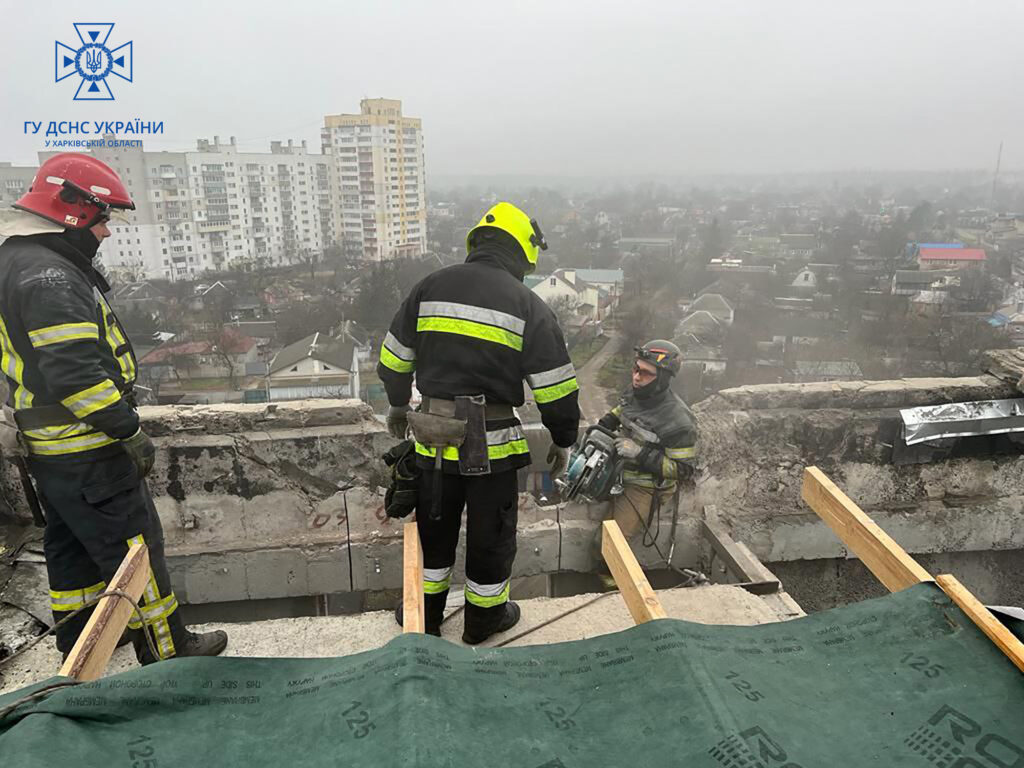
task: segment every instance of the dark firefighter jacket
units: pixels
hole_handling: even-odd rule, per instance
[[[697,426],[694,415],[685,403],[670,389],[643,400],[636,397],[630,387],[624,394],[619,404],[609,413],[615,418],[604,417],[600,423],[618,428],[621,433],[643,446],[641,453],[635,460],[627,463],[623,470],[623,484],[651,488],[672,489],[678,478],[690,476],[696,455]],[[645,439],[644,431],[652,433],[657,437],[657,441]]]
[[[451,400],[457,396],[484,394],[488,403],[522,406],[524,402],[523,379],[530,385],[545,426],[557,446],[568,447],[576,441],[580,416],[577,379],[553,311],[516,276],[516,265],[509,254],[476,249],[466,263],[441,269],[420,282],[401,305],[383,342],[378,371],[392,405],[403,405],[409,402],[414,374],[418,390],[425,396]],[[492,472],[521,467],[531,463],[526,441],[517,419],[487,422],[488,451]],[[457,472],[458,449],[446,448],[443,455],[445,472]],[[417,444],[416,451],[423,466],[432,466],[433,449]]]
[[[39,457],[90,460],[120,449],[115,441],[132,436],[139,427],[138,415],[122,394],[130,391],[138,370],[132,347],[105,297],[108,284],[93,268],[89,259],[55,233],[8,238],[0,247],[0,344],[2,348],[2,366],[9,388],[8,404],[17,412],[41,406],[63,405],[74,416],[64,425],[22,430],[29,453]]]

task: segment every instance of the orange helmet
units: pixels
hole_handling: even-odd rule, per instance
[[[45,161],[35,176],[28,192],[12,205],[16,208],[35,214],[67,229],[83,230],[110,218],[111,209],[135,210],[135,205],[117,173],[103,162],[91,156],[78,153],[60,153]]]

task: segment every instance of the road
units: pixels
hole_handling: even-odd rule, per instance
[[[577,380],[580,387],[580,395],[579,402],[584,421],[592,423],[608,412],[608,404],[607,400],[608,390],[598,386],[597,381],[597,374],[608,359],[617,352],[621,344],[622,337],[616,330],[609,334],[606,344],[577,371]]]

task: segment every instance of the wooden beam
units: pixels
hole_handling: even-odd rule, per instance
[[[91,681],[101,677],[129,621],[135,615],[131,604],[122,597],[111,595],[102,598],[95,607],[91,616],[75,645],[58,674],[82,681]],[[109,584],[107,589],[116,589],[127,593],[136,604],[143,593],[150,571],[148,549],[143,543],[132,545]]]
[[[942,574],[937,576],[936,581],[943,590],[956,604],[1009,659],[1020,671],[1024,673],[1024,644],[1018,639],[965,587],[951,574]]]
[[[907,553],[844,493],[818,467],[807,467],[803,473],[802,498],[832,529],[842,541],[891,592],[902,590],[916,584],[933,580],[930,574]]]
[[[404,523],[403,532],[404,546],[403,569],[403,633],[425,633],[425,623],[423,581],[423,564],[422,553],[416,522]]]
[[[633,619],[638,625],[655,619],[668,618],[665,611],[646,578],[640,566],[615,520],[605,520],[603,524],[601,553],[605,560]]]
[[[741,542],[735,541],[725,527],[713,518],[702,520],[702,528],[705,540],[711,545],[713,554],[721,559],[728,569],[737,585],[755,594],[769,594],[780,590],[781,584],[775,575],[763,565],[757,557]]]

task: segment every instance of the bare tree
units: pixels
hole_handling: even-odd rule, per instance
[[[563,329],[567,327],[571,321],[576,315],[580,306],[580,302],[577,297],[569,295],[563,295],[554,298],[547,302],[548,305],[554,313],[559,324]]]

